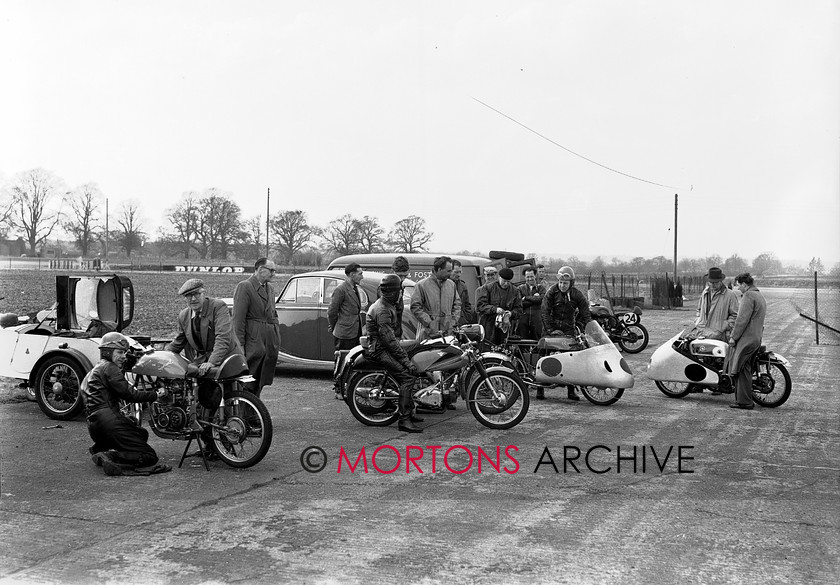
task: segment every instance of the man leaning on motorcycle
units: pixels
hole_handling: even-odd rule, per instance
[[[382,280],[380,286],[381,297],[368,308],[366,319],[369,347],[364,351],[367,357],[382,364],[399,384],[399,401],[398,405],[399,417],[398,427],[400,431],[414,433],[422,432],[422,428],[416,426],[414,422],[422,422],[422,418],[413,414],[413,384],[418,370],[401,346],[395,332],[398,322],[396,304],[402,301],[401,280],[398,275],[386,275]]]
[[[562,266],[558,271],[558,283],[551,286],[543,298],[541,309],[541,317],[544,336],[574,336],[576,326],[583,329],[592,318],[590,313],[588,300],[584,294],[574,286],[575,276],[574,270],[568,266]],[[573,385],[568,387],[568,399],[575,401],[580,399]],[[542,389],[538,389],[537,398],[542,398]]]

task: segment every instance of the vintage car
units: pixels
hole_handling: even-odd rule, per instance
[[[276,307],[280,325],[281,340],[277,366],[285,368],[331,370],[333,366],[335,347],[333,335],[328,331],[327,315],[333,291],[346,279],[343,271],[323,270],[293,275],[282,290],[276,300]],[[385,272],[365,271],[359,287],[363,314],[377,298],[377,288]],[[415,282],[406,278],[404,288],[403,338],[414,339],[416,332],[416,322],[411,315],[409,305]],[[232,308],[233,298],[225,298],[225,302]]]
[[[44,414],[56,420],[69,420],[79,413],[83,406],[80,394],[80,384],[85,375],[100,360],[98,347],[101,335],[110,330],[121,331],[132,322],[134,307],[134,292],[130,278],[113,274],[96,276],[56,275],[56,304],[50,309],[39,313],[37,318],[28,320],[25,324],[18,324],[17,316],[6,316],[2,323],[10,325],[0,329],[0,376],[19,379],[28,387]],[[143,344],[148,339],[136,339]]]

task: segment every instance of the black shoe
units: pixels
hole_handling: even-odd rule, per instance
[[[718,396],[724,394],[720,391],[714,390],[712,392],[711,390],[711,395],[716,396]]]
[[[754,406],[753,404],[746,405],[737,403],[733,404],[730,404],[729,407],[735,409],[753,410]]]
[[[99,467],[103,467],[103,464],[107,461],[114,463],[113,459],[108,451],[99,452],[93,453],[91,457],[93,462]]]
[[[414,423],[416,423],[423,422],[426,418],[415,415],[411,415],[409,420]]]
[[[455,404],[451,403],[449,403],[446,405],[446,409],[451,410],[456,410],[456,408]]]
[[[688,387],[689,393],[702,393],[704,389],[703,386],[696,384],[689,384]]]
[[[447,409],[442,406],[438,407],[434,407],[424,406],[422,407],[418,406],[415,412],[426,414],[439,414],[445,411]]]
[[[544,390],[543,388],[537,388],[536,394],[535,398],[539,400],[543,400],[545,399]]]
[[[413,433],[420,433],[424,430],[422,428],[415,426],[410,420],[408,421],[399,423],[398,430],[402,432]]]
[[[579,396],[574,388],[569,388],[568,390],[568,394],[567,396],[569,400],[575,401],[579,401],[580,397]]]

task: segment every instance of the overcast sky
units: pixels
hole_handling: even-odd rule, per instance
[[[0,174],[7,180],[32,167],[46,167],[71,186],[97,182],[114,210],[123,200],[142,200],[146,228],[151,233],[184,192],[216,187],[233,195],[247,217],[264,214],[266,189],[271,188],[271,210],[302,209],[319,226],[345,213],[376,216],[386,228],[412,213],[423,217],[433,233],[432,251],[508,249],[551,256],[673,256],[674,194],[679,193],[679,257],[738,254],[748,260],[770,251],[786,262],[820,256],[827,265],[840,260],[840,3],[833,0],[679,1],[412,2],[370,1],[127,2],[2,0],[0,15]]]

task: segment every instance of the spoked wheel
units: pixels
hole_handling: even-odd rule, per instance
[[[671,398],[681,398],[690,393],[690,384],[685,382],[663,381],[656,380],[655,383],[657,387],[662,393]]]
[[[619,400],[623,394],[624,389],[604,387],[586,386],[579,386],[580,389],[587,400],[596,405],[603,406],[607,406],[613,404]]]
[[[41,365],[35,378],[35,384],[34,388],[36,400],[43,413],[50,418],[57,420],[69,420],[73,418],[82,410],[83,404],[80,389],[81,383],[85,375],[83,368],[75,359],[61,355],[57,355],[48,359]]]
[[[790,395],[792,385],[790,375],[784,366],[777,363],[763,362],[758,364],[756,373],[754,372],[752,392],[752,399],[761,406],[772,408],[780,406],[786,402]]]
[[[265,456],[271,444],[273,433],[272,422],[268,410],[259,398],[247,391],[232,391],[224,397],[224,404],[213,417],[213,421],[219,427],[212,427],[212,439],[211,447],[223,462],[232,467],[245,468],[255,465]]]
[[[632,325],[626,325],[620,335],[618,342],[619,347],[625,352],[633,354],[641,352],[647,347],[649,340],[649,334],[646,328],[640,324],[634,324]]]
[[[369,426],[387,426],[394,423],[398,418],[399,389],[396,380],[385,372],[356,372],[351,376],[347,391],[348,398],[347,402],[353,416],[362,423]]]
[[[522,421],[528,412],[530,401],[530,397],[524,384],[517,374],[504,370],[496,370],[490,369],[488,373],[488,377],[484,379],[480,377],[474,379],[468,393],[468,405],[474,417],[484,426],[494,429],[508,429],[514,427]]]

